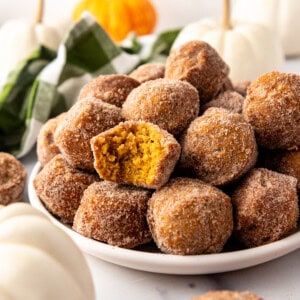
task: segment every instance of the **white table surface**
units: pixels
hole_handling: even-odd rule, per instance
[[[137,271],[115,265],[87,255],[85,256],[90,267],[92,273],[97,296],[97,300],[103,299],[110,300],[122,299],[123,300],[141,299],[146,300],[186,300],[190,299],[194,296],[200,295],[209,290],[215,289],[248,290],[258,294],[266,300],[300,300],[300,287],[299,283],[300,273],[300,251],[296,251],[281,258],[253,267],[237,271],[218,274],[191,276],[182,276],[166,275]],[[21,160],[25,166],[29,175],[36,161],[35,148],[32,152]],[[300,59],[288,60],[283,71],[298,73],[300,74]]]

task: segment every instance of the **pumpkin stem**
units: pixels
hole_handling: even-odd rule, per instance
[[[38,0],[38,3],[36,13],[35,22],[36,24],[41,23],[42,23],[43,19],[44,4],[44,0]]]
[[[231,19],[230,14],[230,0],[223,0],[222,15],[222,26],[225,30],[229,30],[232,29]]]

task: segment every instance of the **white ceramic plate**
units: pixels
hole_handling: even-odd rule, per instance
[[[38,209],[50,217],[55,224],[66,232],[76,243],[83,252],[109,262],[134,269],[152,272],[170,274],[203,274],[216,273],[236,270],[260,264],[274,259],[289,253],[300,248],[300,230],[293,234],[279,241],[266,245],[254,248],[216,254],[182,256],[125,249],[108,245],[85,237],[77,233],[67,226],[63,224],[56,219],[48,212],[39,199],[36,194],[33,185],[33,180],[40,169],[40,164],[36,163],[29,180],[28,192],[31,205]]]

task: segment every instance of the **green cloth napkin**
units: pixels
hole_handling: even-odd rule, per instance
[[[20,64],[17,69],[10,73],[5,83],[0,89],[0,151],[10,152],[19,158],[27,154],[35,144],[38,133],[43,124],[49,119],[70,108],[74,103],[82,86],[96,76],[101,74],[128,73],[141,64],[147,62],[164,60],[169,51],[171,46],[179,31],[175,30],[164,33],[143,43],[142,39],[132,36],[125,41],[123,45],[117,46],[108,36],[91,15],[86,14],[70,31],[56,53],[41,46],[25,61]]]

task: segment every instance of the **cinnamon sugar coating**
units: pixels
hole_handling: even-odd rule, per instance
[[[228,78],[229,68],[216,51],[208,43],[201,41],[192,41],[172,50],[167,60],[166,64],[165,77],[167,78],[187,81],[193,85],[198,90],[201,102],[201,103],[205,103],[211,100],[219,91]]]
[[[167,184],[153,194],[150,200],[147,215],[148,222],[153,238],[157,245],[163,252],[178,255],[191,255],[220,252],[232,232],[233,226],[232,205],[229,197],[220,190],[197,179],[185,178],[175,178],[170,180]]]
[[[199,97],[196,89],[191,85],[189,83],[177,80],[165,79],[158,79],[156,80],[148,81],[132,91],[125,102],[122,109],[122,114],[126,120],[143,121],[150,122],[157,125],[161,128],[166,130],[174,135],[177,135],[181,133],[187,128],[191,121],[197,117],[199,113]]]
[[[26,179],[26,171],[24,167],[14,156],[4,152],[0,152],[0,205],[6,205],[14,202],[21,201],[25,185]]]
[[[95,161],[94,165],[97,172],[102,179],[118,183],[126,184],[130,184],[147,188],[157,189],[167,182],[179,158],[181,148],[179,144],[171,134],[154,124],[141,121],[128,121],[119,124],[113,128],[102,133],[92,138],[91,143]]]
[[[257,157],[257,147],[252,127],[240,114],[232,113],[226,110],[218,108],[209,108],[203,115],[192,122],[182,140],[182,152],[180,164],[183,169],[191,169],[199,179],[214,185],[224,185],[234,181],[249,170],[255,164]]]
[[[288,74],[276,72],[271,72],[263,75],[252,82],[248,88],[248,93],[244,104],[243,113],[245,117],[251,124],[254,128],[258,144],[265,148],[272,149],[280,148],[283,149],[296,148],[300,146],[300,75]]]
[[[129,76],[141,83],[151,80],[159,79],[164,77],[165,69],[165,65],[161,63],[148,63],[140,66],[130,73]]]
[[[300,150],[296,151],[276,150],[272,151],[268,151],[268,152],[264,154],[263,160],[263,164],[266,168],[288,175],[295,177],[298,181],[298,191],[300,191]]]
[[[246,97],[247,93],[247,89],[248,87],[251,83],[251,81],[239,81],[241,82],[237,82],[233,83],[233,90],[234,90],[238,93],[244,97]]]
[[[250,171],[241,182],[234,192],[232,198],[233,205],[235,210],[235,227],[234,232],[238,239],[248,247],[254,247],[273,242],[286,236],[292,231],[296,229],[299,213],[297,193],[297,180],[293,177],[285,175],[262,168],[258,168]]]
[[[223,290],[225,291],[211,291],[202,295],[198,297],[192,298],[192,300],[263,300],[263,299],[256,295],[247,291],[243,292],[233,291],[229,291]]]
[[[90,139],[94,136],[116,125],[124,119],[121,116],[121,109],[113,105],[106,103],[94,98],[86,98],[85,101],[78,101],[67,113],[56,129],[54,136],[54,140],[59,149],[69,164],[76,168],[89,171],[94,171],[93,162],[93,156],[90,145]]]
[[[37,154],[38,160],[43,168],[54,156],[60,153],[60,151],[54,141],[54,133],[58,125],[64,117],[66,113],[62,113],[56,117],[48,120],[42,127],[38,135],[37,140]]]
[[[117,107],[121,107],[130,92],[140,84],[138,81],[126,75],[116,74],[109,75],[100,75],[99,77],[95,78],[88,83],[84,86],[82,88],[80,92],[78,100],[81,100],[87,98],[95,98],[101,100],[110,104],[116,105]]]
[[[110,182],[102,181],[90,185],[85,191],[79,207],[74,219],[73,229],[82,235],[116,246],[127,248],[132,248],[151,241],[152,237],[146,220],[147,204],[152,192],[148,190],[130,186],[120,185]]]
[[[224,92],[227,91],[234,91],[233,83],[232,82],[230,78],[228,77],[227,77],[220,90],[219,89],[219,94]]]
[[[65,160],[61,154],[58,154],[38,173],[33,182],[37,195],[51,213],[57,216],[65,223],[72,223],[76,211],[79,205],[84,190],[91,184],[100,179],[95,175],[81,171],[70,166]]]
[[[211,107],[217,107],[226,109],[232,112],[241,114],[242,112],[243,107],[244,99],[240,94],[236,92],[231,90],[224,91],[226,92],[221,93],[216,97],[212,100],[205,104],[200,108],[204,111]]]

